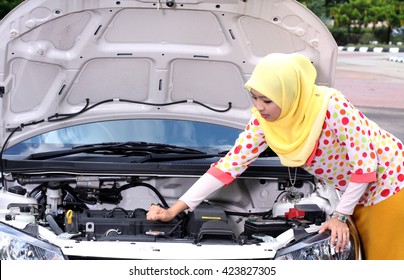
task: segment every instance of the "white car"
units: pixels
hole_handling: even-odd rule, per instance
[[[317,84],[332,86],[334,78],[338,48],[327,28],[313,13],[294,0],[135,0],[131,1],[81,0],[27,0],[7,15],[0,24],[1,179],[0,202],[0,259],[7,259],[217,259],[361,259],[360,242],[353,223],[349,223],[351,230],[351,241],[344,252],[336,254],[329,244],[329,233],[318,234],[319,227],[330,217],[340,196],[333,188],[318,181],[303,170],[285,168],[271,150],[264,152],[245,173],[227,187],[211,195],[192,212],[182,213],[171,222],[147,221],[145,214],[153,202],[166,207],[175,202],[209,167],[229,150],[249,119],[252,100],[243,87],[258,60],[267,54],[277,52],[288,53],[297,52],[310,57],[318,72]]]

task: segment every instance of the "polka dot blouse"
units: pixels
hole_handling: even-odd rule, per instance
[[[341,192],[345,191],[350,181],[358,183],[370,183],[358,203],[367,206],[375,204],[396,193],[404,187],[404,154],[403,143],[397,138],[382,129],[359,111],[341,94],[336,94],[330,100],[322,131],[312,155],[302,168],[314,175],[320,180],[327,184],[332,185]],[[208,172],[227,184],[237,177],[268,147],[257,119],[252,116],[244,131],[239,136],[235,144],[225,157],[212,165]]]

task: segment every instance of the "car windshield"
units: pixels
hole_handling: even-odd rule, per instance
[[[117,142],[140,142],[166,144],[192,148],[209,153],[219,153],[229,150],[238,136],[241,130],[217,125],[193,121],[175,120],[118,120],[114,121],[109,121],[90,123],[63,128],[42,134],[26,140],[7,149],[4,154],[6,156],[27,156],[36,153],[55,151],[66,149],[82,145]]]

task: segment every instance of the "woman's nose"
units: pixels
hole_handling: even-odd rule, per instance
[[[257,99],[255,103],[255,107],[258,108],[256,109],[260,111],[264,109],[263,102],[262,100],[258,99]]]

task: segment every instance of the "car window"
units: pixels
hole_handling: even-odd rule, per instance
[[[219,152],[229,150],[242,130],[217,125],[199,122],[178,120],[117,120],[115,121],[110,121],[91,123],[73,126],[60,129],[49,132],[36,136],[13,146],[5,151],[4,155],[28,155],[32,153],[50,151],[73,147],[79,145],[112,142],[122,142],[137,141],[175,145],[190,147],[209,152]]]

